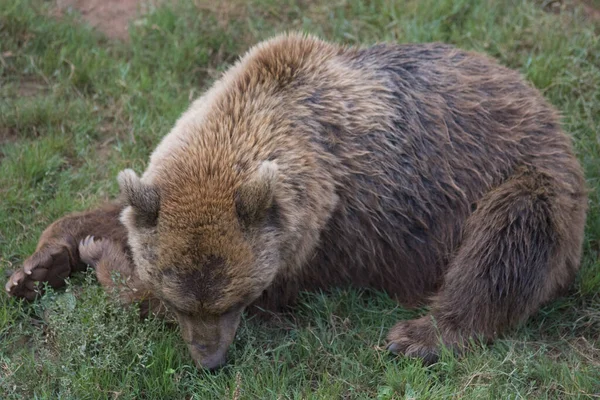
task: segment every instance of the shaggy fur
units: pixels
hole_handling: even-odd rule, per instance
[[[126,205],[121,214],[135,266],[136,279],[176,314],[192,355],[199,365],[211,368],[222,364],[243,310],[253,304],[273,311],[292,303],[299,291],[349,285],[385,290],[405,306],[431,305],[431,313],[417,320],[400,322],[388,333],[389,350],[434,361],[441,343],[459,350],[470,337],[489,340],[524,320],[570,284],[579,267],[586,209],[583,173],[553,108],[516,73],[486,57],[440,44],[400,45],[383,44],[368,48],[345,48],[305,36],[283,35],[254,47],[184,114],[154,152],[141,179],[132,171],[121,172],[119,180]],[[107,236],[88,223],[84,230],[54,229],[41,242],[72,236],[76,242],[89,234],[114,240],[127,252],[122,226],[113,211],[103,218]],[[45,243],[8,285],[9,292],[30,298],[30,282],[50,278],[25,275],[36,268],[35,257],[46,257]],[[37,267],[56,272],[55,281],[63,277],[60,267],[42,263]],[[78,252],[67,246],[72,271]],[[70,219],[85,221],[87,213]]]

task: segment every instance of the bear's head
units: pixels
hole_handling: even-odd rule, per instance
[[[250,171],[240,172],[190,174],[173,172],[149,183],[140,178],[131,170],[123,170],[118,177],[122,195],[126,204],[120,219],[128,231],[128,238],[139,277],[150,289],[177,317],[183,337],[197,365],[209,369],[219,367],[225,362],[227,350],[234,338],[243,310],[269,287],[278,271],[280,262],[278,239],[278,211],[274,197],[278,174],[277,164],[266,160]]]

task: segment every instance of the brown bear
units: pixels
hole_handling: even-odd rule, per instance
[[[222,365],[244,309],[254,304],[273,311],[292,303],[299,291],[349,285],[384,290],[405,306],[430,305],[430,313],[417,320],[401,321],[388,332],[389,350],[433,362],[442,344],[458,350],[472,337],[488,341],[524,320],[570,285],[579,267],[587,202],[582,170],[573,153],[570,139],[561,129],[556,111],[518,74],[487,57],[441,44],[380,44],[369,48],[343,47],[308,36],[289,33],[255,46],[187,110],[153,153],[142,178],[129,169],[119,175],[123,202],[60,220],[43,234],[37,250],[6,284],[9,293],[32,299],[36,280],[59,286],[66,275],[82,267],[81,258],[107,271],[98,274],[111,287],[110,270],[120,271],[155,301],[163,302],[176,316],[193,357],[199,366],[213,368]],[[125,302],[148,298],[125,294]]]

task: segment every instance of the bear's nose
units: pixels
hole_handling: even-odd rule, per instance
[[[203,344],[194,341],[189,346],[193,358],[198,368],[213,370],[220,368],[226,363],[226,358],[227,348],[219,348],[215,349]]]
[[[219,355],[220,351],[214,354],[196,361],[197,366],[209,370],[215,370],[225,365],[226,363],[226,357],[225,353]]]

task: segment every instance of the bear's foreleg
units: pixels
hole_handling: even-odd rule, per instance
[[[6,291],[11,295],[31,300],[41,293],[42,287],[38,284],[46,282],[52,287],[57,288],[63,286],[66,278],[76,271],[83,271],[87,266],[81,259],[79,252],[79,242],[89,235],[102,238],[108,238],[123,245],[124,249],[127,245],[127,233],[125,227],[119,222],[119,215],[123,206],[116,201],[99,208],[89,211],[70,214],[54,222],[42,233],[35,252],[23,262],[23,266],[12,274],[5,286]]]

